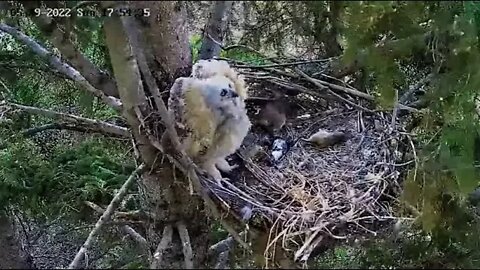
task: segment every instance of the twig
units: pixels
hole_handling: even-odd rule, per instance
[[[145,168],[145,164],[141,164],[129,177],[112,200],[105,211],[99,219],[95,225],[94,229],[90,233],[86,240],[78,252],[73,260],[70,264],[68,268],[70,269],[74,269],[78,268],[81,261],[84,257],[85,253],[90,247],[93,240],[99,232],[105,222],[109,220],[114,211],[121,201],[126,194],[127,190],[129,186],[134,180],[139,173]]]
[[[61,113],[46,109],[35,107],[22,105],[10,102],[2,101],[4,102],[0,102],[0,106],[5,105],[15,108],[23,110],[27,112],[44,116],[54,119],[62,120],[72,122],[72,123],[86,128],[95,131],[108,134],[113,134],[117,136],[129,138],[130,134],[127,129],[128,128],[118,126],[105,122],[98,120],[86,118],[70,114]],[[24,132],[28,132],[28,130]]]
[[[67,76],[76,82],[86,90],[90,92],[110,106],[116,110],[121,112],[122,105],[120,100],[111,96],[107,96],[100,90],[95,88],[87,81],[85,77],[81,75],[78,71],[66,63],[62,62],[59,58],[47,50],[38,43],[28,36],[13,27],[7,25],[3,23],[0,23],[0,30],[11,35],[26,45],[38,55],[44,58],[55,68],[59,71]]]
[[[321,80],[313,78],[310,78],[313,80],[318,82],[323,85],[325,85],[333,89],[341,91],[351,95],[365,99],[370,101],[374,101],[375,99],[373,96],[350,87],[339,86],[339,85],[334,84]]]
[[[328,93],[345,102],[359,109],[369,112],[373,112],[373,111],[346,99],[342,97],[336,93],[329,89],[324,85],[319,82],[319,80],[314,79],[309,76],[300,70],[299,69],[295,69],[295,70],[299,75],[303,77],[308,81],[312,83],[321,89],[326,89]]]
[[[188,269],[193,269],[193,253],[189,234],[185,224],[182,222],[180,222],[176,224],[178,231],[182,243],[184,258],[185,264],[185,268]]]
[[[161,269],[161,265],[164,251],[167,249],[171,242],[172,241],[173,229],[171,225],[166,225],[163,231],[162,238],[154,254],[152,262],[150,266],[150,269]]]
[[[265,68],[282,67],[295,66],[313,63],[318,63],[327,62],[332,60],[332,58],[327,58],[329,59],[318,59],[302,61],[292,62],[286,63],[282,63],[263,65],[238,65],[235,67],[242,68],[248,68],[252,69],[259,68]]]
[[[412,108],[414,107],[404,105],[400,103],[397,104],[397,109],[400,110],[405,110],[411,112],[419,112],[421,111],[416,108]]]
[[[121,225],[121,230],[126,234],[131,236],[133,240],[135,240],[147,253],[150,257],[150,253],[149,249],[148,244],[145,238],[128,225]],[[106,211],[103,208],[91,202],[87,201],[83,202],[95,211],[100,214],[102,214]]]
[[[398,111],[398,106],[399,102],[398,97],[398,91],[399,90],[395,89],[394,104],[392,115],[391,126],[392,130],[395,130],[396,123],[396,119]]]

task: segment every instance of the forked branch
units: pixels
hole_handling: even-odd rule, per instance
[[[143,248],[145,252],[150,256],[149,248],[146,239],[131,227],[128,225],[121,225],[120,230],[121,228],[122,232],[128,235]],[[96,212],[102,215],[105,211],[103,208],[91,202],[85,200],[85,204],[91,208]]]
[[[102,100],[105,103],[120,112],[122,104],[120,100],[112,96],[108,96],[100,90],[91,85],[83,75],[75,69],[68,64],[61,61],[60,58],[51,53],[37,42],[17,29],[3,23],[0,23],[0,31],[2,31],[9,34],[27,46],[38,55],[48,61],[50,65],[77,83],[83,88]]]
[[[61,52],[62,56],[66,58],[72,66],[82,74],[86,79],[91,84],[97,89],[99,89],[109,96],[119,97],[115,81],[110,77],[108,73],[98,68],[74,45],[70,37],[72,33],[61,28],[59,24],[57,23],[56,18],[47,17],[45,14],[40,16],[31,16],[32,20],[48,38],[57,49]],[[41,3],[38,1],[25,1],[22,3],[26,8],[33,9],[39,7]]]
[[[93,239],[97,236],[105,222],[108,221],[126,194],[129,186],[134,180],[139,173],[144,170],[146,164],[142,164],[137,168],[135,169],[122,186],[118,192],[114,197],[110,203],[107,208],[97,222],[84,243],[70,264],[68,268],[71,269],[77,269],[80,263],[84,257],[86,252],[91,246]]]
[[[66,129],[75,129],[77,126],[79,130],[83,129],[119,137],[129,138],[130,134],[127,128],[111,124],[103,121],[86,118],[70,114],[61,113],[46,109],[35,107],[22,105],[14,103],[4,101],[0,103],[0,106],[4,105],[14,108],[22,110],[29,113],[40,115],[56,120],[64,121],[74,125]],[[56,127],[46,126],[44,127],[40,127],[35,130],[29,130],[25,131],[27,134],[51,128],[55,128]]]

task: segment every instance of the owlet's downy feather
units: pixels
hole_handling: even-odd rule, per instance
[[[192,72],[191,76],[195,78],[202,79],[206,79],[212,77],[216,75],[221,75],[226,77],[231,80],[234,84],[235,91],[236,91],[243,101],[248,97],[246,84],[242,75],[238,74],[235,70],[231,68],[227,62],[222,60],[213,60],[199,60],[192,68]]]
[[[251,125],[246,112],[243,98],[239,95],[235,84],[229,77],[215,73],[209,73],[209,76],[200,78],[193,77],[177,79],[171,89],[168,104],[169,110],[177,124],[177,128],[183,131],[180,139],[186,152],[209,174],[219,181],[222,177],[218,169],[227,172],[234,168],[226,161],[226,157],[232,154],[239,148]],[[222,69],[209,64],[209,70]]]

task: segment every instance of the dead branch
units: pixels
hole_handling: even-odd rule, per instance
[[[193,253],[189,234],[185,224],[182,222],[180,222],[176,224],[178,231],[182,243],[184,258],[185,264],[185,268],[188,269],[193,269]]]
[[[284,63],[280,63],[263,65],[236,65],[236,67],[241,68],[248,68],[252,69],[261,68],[266,68],[285,67],[296,66],[314,63],[322,63],[331,61],[335,58],[329,58],[325,59],[319,59],[300,61]]]
[[[173,229],[171,225],[166,225],[163,231],[162,238],[154,254],[152,262],[150,266],[150,269],[161,269],[161,265],[164,251],[167,249],[171,242],[172,241]]]
[[[328,93],[345,102],[355,107],[364,111],[370,112],[374,112],[373,111],[346,99],[342,97],[336,93],[329,89],[318,81],[318,80],[312,78],[297,68],[295,70],[299,75],[303,77],[308,81],[312,83],[321,89],[321,90],[326,89]]]
[[[39,56],[47,60],[50,64],[53,67],[73,80],[77,83],[83,88],[102,100],[105,103],[118,111],[121,111],[121,101],[114,97],[108,96],[100,90],[91,85],[83,75],[75,69],[66,63],[62,62],[59,57],[50,52],[34,40],[20,31],[15,28],[0,22],[0,30],[4,32],[9,34],[26,45]]]
[[[150,256],[149,246],[148,243],[145,238],[136,231],[131,227],[127,225],[123,225],[119,228],[121,228],[122,232],[128,235],[142,247],[149,256]],[[102,214],[106,211],[103,208],[91,202],[87,201],[83,202],[95,211],[100,214]]]
[[[74,126],[70,129],[76,128],[88,130],[116,136],[121,137],[129,138],[130,134],[127,128],[118,126],[105,122],[98,120],[86,118],[69,114],[62,113],[53,111],[46,109],[35,107],[22,105],[10,102],[0,102],[0,106],[4,105],[25,111],[29,113],[41,115],[50,118],[57,120],[67,121]],[[56,128],[51,126],[45,126],[41,127],[38,127],[37,130],[26,130],[25,133],[35,133],[47,129],[52,128]],[[60,127],[65,127],[70,125],[64,124],[60,124],[59,123]]]
[[[396,123],[396,119],[398,111],[398,106],[399,102],[398,95],[398,89],[394,89],[395,93],[394,100],[394,105],[392,115],[391,125],[392,129],[395,129]]]
[[[74,269],[78,268],[81,261],[83,259],[86,252],[90,247],[92,241],[100,231],[105,222],[109,220],[111,216],[120,203],[123,198],[126,194],[127,190],[130,185],[141,171],[143,171],[145,167],[145,164],[141,164],[138,168],[135,169],[114,197],[104,212],[95,225],[94,229],[92,230],[84,243],[69,266],[68,269]]]
[[[32,16],[31,19],[48,38],[53,44],[76,70],[78,70],[81,75],[97,89],[101,90],[108,96],[113,96],[117,98],[119,97],[115,81],[111,78],[107,72],[101,70],[97,67],[88,59],[75,47],[70,38],[70,33],[61,28],[53,18],[42,15],[40,16]],[[27,8],[33,9],[40,6],[40,2],[34,1],[26,1],[21,3]]]
[[[82,125],[74,125],[66,123],[51,123],[27,129],[22,132],[23,136],[29,137],[46,130],[54,130],[52,129],[61,130],[67,130],[79,132],[90,133],[98,133],[110,136],[117,137],[127,137],[128,139],[129,133],[125,128],[125,133],[121,135],[113,133],[109,133],[104,130],[98,130],[93,127],[86,127]],[[118,128],[123,128],[122,126]]]
[[[209,255],[218,254],[229,250],[232,246],[234,242],[234,241],[233,237],[230,236],[220,241],[210,247],[208,251]],[[247,232],[242,232],[238,235],[241,237],[244,237],[246,233]]]
[[[350,87],[349,88],[330,83],[325,81],[313,78],[310,78],[315,81],[316,81],[321,84],[329,87],[335,90],[338,90],[348,94],[368,100],[373,101],[375,98],[373,96]]]
[[[373,100],[373,96],[371,99],[370,95],[363,93],[355,89],[350,89],[345,87],[332,84],[313,78],[309,76],[297,68],[293,67],[295,72],[306,80],[312,83],[316,86],[320,88],[320,90],[325,90],[336,98],[357,108],[369,112],[373,112],[373,111],[344,98],[328,88],[330,87],[333,89],[339,90],[353,95],[370,99],[368,100]],[[284,75],[295,78],[296,76],[287,72],[277,70],[270,68],[264,68],[265,70],[269,70]],[[309,91],[309,95],[318,96],[321,94],[316,91]],[[259,52],[247,46],[246,48],[253,50],[259,53]],[[231,60],[223,58],[225,60]]]

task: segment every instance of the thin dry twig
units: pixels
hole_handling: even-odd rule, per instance
[[[148,244],[145,238],[136,231],[131,227],[127,225],[123,225],[120,227],[123,232],[128,235],[141,246],[149,257],[150,257],[150,253],[149,249]],[[102,214],[106,211],[103,208],[91,202],[87,201],[83,202],[95,211],[100,214]]]
[[[10,102],[4,101],[0,102],[0,106],[7,106],[19,109],[25,111],[29,113],[41,115],[52,119],[64,121],[68,122],[74,125],[102,133],[115,135],[116,136],[127,138],[130,138],[130,134],[127,128],[119,126],[106,122],[94,119],[91,119],[79,116],[57,112],[51,110],[35,107],[22,105]]]
[[[90,247],[94,238],[95,238],[106,221],[108,221],[113,213],[120,203],[123,198],[126,194],[129,187],[140,172],[145,168],[145,164],[141,164],[140,166],[135,169],[122,186],[118,192],[114,197],[103,214],[102,215],[97,222],[84,243],[80,249],[77,253],[75,257],[69,265],[68,269],[74,269],[78,268],[81,261],[83,259],[86,252]]]

